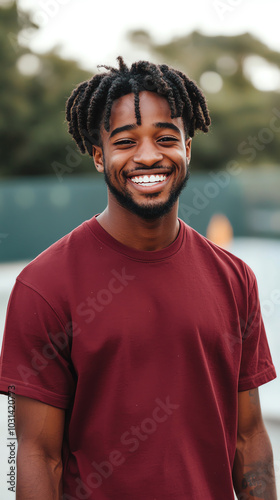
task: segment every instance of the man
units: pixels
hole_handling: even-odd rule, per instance
[[[233,500],[235,491],[239,499],[276,499],[272,449],[262,419],[257,387],[276,377],[261,316],[256,280],[252,271],[243,261],[206,239],[178,218],[178,196],[188,180],[192,138],[196,129],[207,132],[210,120],[204,96],[194,83],[183,74],[167,66],[141,61],[128,68],[119,56],[119,69],[110,68],[77,86],[66,104],[69,130],[82,152],[92,155],[98,172],[103,173],[108,187],[108,207],[58,241],[29,264],[18,277],[9,303],[1,364],[1,391],[6,394],[12,385],[16,394],[16,428],[18,439],[17,475],[17,496],[18,500],[83,499],[106,500]]]

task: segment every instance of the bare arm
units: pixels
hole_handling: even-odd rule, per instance
[[[50,406],[39,401],[20,396],[16,396],[15,411],[15,425],[18,442],[17,463],[17,475],[16,500],[58,500],[62,498],[62,463],[61,454],[65,414],[64,410]]]
[[[239,393],[238,427],[237,444],[236,452],[233,470],[233,481],[236,494],[239,500],[277,500],[272,450],[270,441],[262,419],[258,390],[257,388],[252,390]]]

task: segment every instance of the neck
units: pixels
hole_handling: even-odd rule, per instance
[[[126,209],[120,206],[117,202],[109,200],[108,205],[104,211],[97,217],[98,222],[110,235],[123,244],[132,248],[143,251],[155,251],[163,249],[172,243],[177,237],[180,225],[178,219],[178,200],[169,213],[162,217],[154,220],[146,220],[130,212]]]

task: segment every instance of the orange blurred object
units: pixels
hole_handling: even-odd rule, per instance
[[[216,213],[212,216],[208,225],[206,233],[206,237],[213,242],[218,245],[225,248],[225,247],[229,246],[233,238],[233,229],[231,224],[228,218],[223,214]]]

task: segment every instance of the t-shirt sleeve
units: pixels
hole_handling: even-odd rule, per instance
[[[273,364],[266,333],[262,317],[256,278],[253,272],[249,266],[245,266],[245,270],[248,278],[248,288],[247,311],[246,318],[241,318],[241,323],[243,323],[242,350],[238,390],[243,391],[250,390],[268,382],[276,378],[276,372]]]
[[[71,337],[70,328],[67,333],[61,320],[47,301],[36,291],[31,287],[17,280],[10,297],[7,312],[0,362],[0,393],[6,394],[10,392],[35,399],[50,405],[65,409],[70,407],[75,387],[75,372],[70,359]]]

